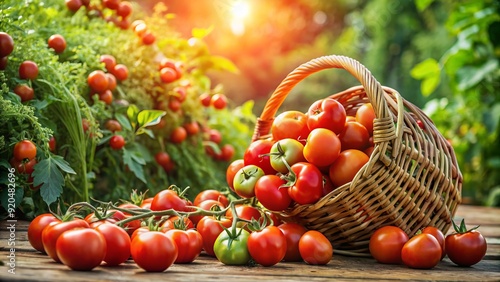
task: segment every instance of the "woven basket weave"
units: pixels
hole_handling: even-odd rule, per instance
[[[357,256],[369,256],[368,242],[370,237],[376,229],[386,225],[397,225],[411,236],[425,226],[435,226],[445,233],[449,229],[454,213],[461,200],[462,178],[453,149],[435,127],[433,123],[420,109],[404,99],[396,90],[382,86],[361,63],[348,57],[332,55],[317,58],[303,64],[287,75],[268,100],[254,130],[252,141],[269,138],[271,126],[278,109],[293,87],[309,75],[324,69],[337,68],[344,69],[360,81],[361,85],[330,96],[343,104],[348,115],[353,115],[362,104],[371,102],[376,114],[373,131],[374,150],[368,163],[360,169],[353,181],[337,188],[314,204],[308,205],[294,205],[280,214],[284,217],[299,222],[309,229],[320,231],[330,240],[336,253]],[[421,120],[424,130],[417,124],[417,120]]]

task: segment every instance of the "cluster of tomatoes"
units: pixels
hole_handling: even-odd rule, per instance
[[[446,236],[437,228],[430,226],[426,227],[410,238],[401,228],[394,226],[385,226],[377,229],[371,237],[369,243],[369,249],[371,254],[378,262],[386,264],[403,264],[411,268],[424,269],[430,269],[438,265],[441,260],[447,255],[452,262],[460,266],[470,266],[480,262],[485,255],[487,250],[487,244],[485,239],[481,233],[475,228],[468,230],[463,219],[459,227],[453,222],[455,232]]]
[[[109,266],[119,265],[130,259],[146,271],[164,271],[173,264],[182,264],[194,262],[203,251],[209,256],[229,265],[245,265],[253,261],[264,266],[271,266],[283,261],[304,261],[310,264],[326,264],[331,260],[333,252],[332,245],[324,235],[314,230],[308,230],[296,223],[283,223],[273,215],[252,204],[247,200],[230,202],[224,194],[216,190],[204,190],[191,202],[183,197],[183,192],[175,189],[164,189],[152,197],[144,199],[138,204],[127,203],[100,210],[86,203],[79,203],[72,205],[65,216],[59,217],[48,213],[37,216],[30,224],[28,230],[28,239],[33,248],[47,255],[55,261],[62,263],[74,270],[91,270],[100,265]],[[92,210],[83,217],[74,217],[73,209],[82,211],[82,207],[88,207]]]
[[[92,5],[90,0],[65,0],[66,7],[71,11],[74,12],[78,11],[81,7],[85,7],[89,12],[91,11],[95,12],[100,16],[104,18],[109,22],[113,22],[117,26],[122,29],[126,29],[130,26],[129,17],[132,13],[133,9],[132,5],[129,1],[113,0],[101,0],[100,5]],[[109,14],[106,10],[112,11],[111,15],[106,15]]]
[[[307,113],[296,111],[286,111],[278,115],[274,120],[271,127],[271,137],[254,141],[249,145],[242,159],[234,160],[226,170],[227,181],[230,187],[240,196],[244,198],[256,197],[263,206],[272,211],[281,211],[287,209],[293,202],[301,205],[312,204],[336,188],[352,181],[359,169],[366,164],[373,149],[373,122],[375,115],[372,105],[368,103],[361,105],[352,116],[347,115],[344,106],[334,98],[326,98],[314,102],[309,108]]]

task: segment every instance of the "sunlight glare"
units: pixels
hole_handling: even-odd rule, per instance
[[[232,16],[233,14],[233,19],[237,19],[244,20],[250,13],[250,7],[249,2],[240,0],[233,3],[231,10]]]

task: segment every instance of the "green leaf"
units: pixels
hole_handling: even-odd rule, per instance
[[[418,10],[421,11],[425,10],[428,6],[434,2],[434,0],[416,0],[415,3]]]
[[[58,155],[55,155],[51,157],[52,159],[59,168],[60,169],[65,172],[71,174],[76,174],[76,173],[71,167],[67,161],[65,161],[63,157]]]
[[[127,115],[129,120],[130,120],[132,127],[134,127],[137,121],[137,116],[139,112],[139,110],[137,106],[133,104],[127,108]]]
[[[440,77],[438,73],[437,75],[433,76],[426,77],[422,82],[421,87],[421,91],[423,95],[427,97],[428,96],[436,89],[440,82]]]
[[[140,128],[136,131],[136,135],[147,134],[150,138],[154,139],[155,136],[152,130],[142,127]]]
[[[143,166],[145,163],[144,159],[139,156],[132,151],[124,148],[123,151],[123,161],[134,174],[137,178],[141,180],[142,182],[147,183],[144,173]]]
[[[62,174],[60,171],[56,161],[51,157],[50,157],[41,161],[34,166],[34,170],[33,175],[34,179],[33,184],[35,187],[41,185],[40,192],[43,200],[49,205],[57,200],[57,199],[61,194],[63,190],[62,187],[64,183],[64,179]]]
[[[15,190],[13,195],[11,192],[10,194],[8,189],[2,189],[0,192],[0,202],[2,207],[6,210],[7,212],[9,208],[9,204],[14,204],[14,207],[17,209],[20,205],[24,196],[24,191],[21,187],[15,186]],[[12,197],[14,199],[14,203],[10,202]],[[6,186],[6,187],[10,188],[14,186]],[[12,215],[15,216],[15,214]]]
[[[139,126],[142,127],[146,127],[155,125],[159,123],[161,119],[166,113],[165,111],[157,110],[142,110],[144,111],[139,112],[137,116],[137,121]]]
[[[462,91],[466,90],[474,86],[483,80],[488,75],[496,71],[498,67],[498,59],[492,58],[483,64],[478,66],[467,66],[463,67],[457,71],[458,89]]]
[[[425,60],[413,67],[410,73],[411,76],[416,79],[423,79],[430,76],[433,76],[440,72],[440,68],[439,64],[435,59],[431,58]]]
[[[214,69],[219,70],[223,70],[228,71],[234,73],[238,73],[239,71],[235,64],[230,60],[224,57],[220,56],[211,56],[210,61],[212,62],[213,66]]]
[[[120,123],[125,130],[130,131],[132,130],[132,126],[131,126],[130,122],[126,116],[122,114],[116,114],[115,116],[116,120]]]

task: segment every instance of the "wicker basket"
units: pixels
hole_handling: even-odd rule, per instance
[[[281,83],[267,102],[255,128],[253,141],[270,137],[270,128],[278,109],[292,88],[309,75],[323,69],[336,68],[344,69],[360,81],[363,86],[356,86],[331,96],[343,104],[348,115],[353,115],[359,106],[367,102],[371,102],[375,111],[373,139],[375,146],[369,161],[356,175],[353,181],[337,188],[314,204],[308,205],[295,205],[283,212],[282,216],[299,222],[308,228],[322,232],[332,243],[336,253],[357,256],[369,256],[368,242],[370,237],[376,229],[386,225],[399,226],[411,236],[424,226],[435,226],[444,232],[448,231],[457,206],[461,201],[462,178],[453,149],[435,127],[432,121],[417,107],[402,98],[396,90],[381,85],[361,63],[348,57],[331,55],[314,59],[293,70]],[[417,124],[417,120],[421,120],[424,130]]]

